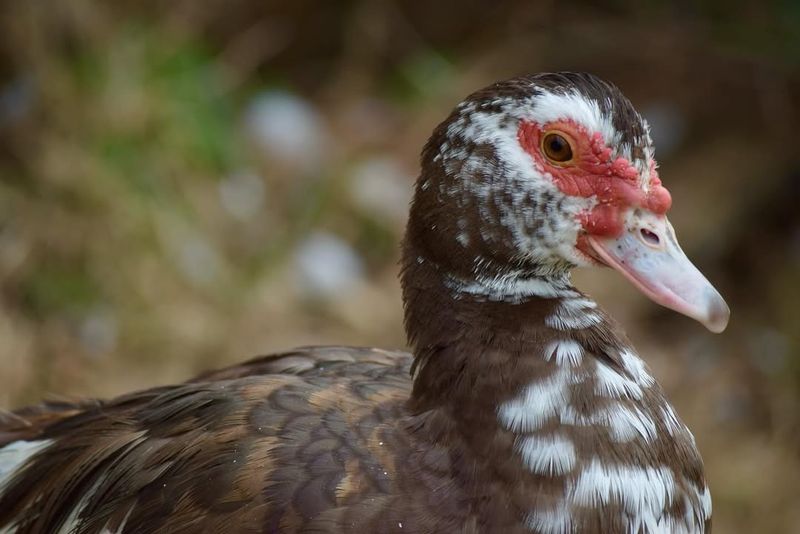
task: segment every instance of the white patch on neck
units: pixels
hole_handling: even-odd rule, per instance
[[[21,440],[12,442],[0,449],[0,494],[4,491],[11,480],[25,465],[29,459],[52,444],[52,440],[47,440],[25,441]]]
[[[592,312],[570,315],[565,315],[557,312],[545,318],[545,324],[549,327],[558,330],[564,331],[589,328],[602,322],[602,318],[599,314]]]
[[[595,302],[587,298],[578,297],[576,298],[566,298],[561,301],[550,316],[545,318],[545,324],[551,328],[562,331],[588,328],[602,322],[602,316],[595,310],[597,306]]]
[[[536,297],[543,298],[556,298],[573,296],[579,294],[571,288],[567,277],[563,280],[531,277],[525,277],[517,272],[510,272],[502,275],[491,277],[477,275],[474,281],[465,282],[449,275],[445,282],[454,292],[483,297],[491,301],[520,302],[528,298]]]
[[[573,340],[558,340],[548,344],[544,352],[544,359],[548,361],[555,359],[556,364],[560,366],[567,366],[576,367],[581,364],[583,357],[583,349],[580,344]]]
[[[614,464],[607,465],[595,458],[580,474],[568,490],[569,498],[578,506],[601,509],[615,503],[622,505],[629,519],[628,531],[633,533],[644,532],[652,533],[667,532],[667,522],[672,523],[666,510],[674,503],[677,490],[673,473],[667,466],[655,467],[643,467]]]
[[[625,397],[637,400],[641,399],[643,395],[642,387],[631,379],[619,373],[601,361],[597,360],[596,363],[595,386],[594,390],[597,395],[619,399]]]
[[[534,473],[549,476],[560,476],[572,470],[576,461],[576,454],[574,445],[571,440],[557,435],[543,436],[530,435],[522,438],[518,441],[517,449],[522,457],[524,463],[529,470]]]
[[[560,302],[560,306],[563,311],[573,314],[584,313],[588,310],[597,308],[596,302],[588,298],[582,297],[565,299]]]

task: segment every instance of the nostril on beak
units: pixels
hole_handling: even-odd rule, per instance
[[[660,243],[660,239],[657,234],[647,229],[643,228],[640,230],[640,234],[644,242],[652,246],[658,246]]]

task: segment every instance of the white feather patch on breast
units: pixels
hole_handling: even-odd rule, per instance
[[[617,443],[626,443],[641,438],[648,444],[656,438],[657,430],[655,422],[638,408],[625,406],[619,403],[613,403],[588,415],[579,414],[572,406],[565,407],[559,413],[561,425],[602,428],[607,430],[611,439]]]
[[[638,384],[644,387],[649,387],[655,384],[655,380],[649,372],[645,363],[637,354],[627,349],[623,349],[620,353],[620,357],[625,370],[629,373]]]
[[[526,518],[526,524],[529,529],[540,534],[574,534],[576,531],[572,521],[572,511],[562,503],[554,509],[549,509],[539,510],[529,513]]]
[[[555,359],[556,364],[560,366],[565,366],[578,367],[581,363],[583,359],[583,348],[579,343],[573,340],[557,340],[548,344],[544,352],[544,359],[548,361]]]
[[[637,400],[641,399],[643,395],[642,387],[631,379],[619,373],[601,361],[596,361],[595,388],[595,394],[606,397],[619,399],[625,397]]]
[[[613,464],[606,464],[595,458],[580,474],[568,492],[573,503],[579,506],[602,508],[613,503],[620,503],[630,516],[630,532],[667,532],[665,523],[667,519],[666,511],[674,502],[677,490],[672,470],[665,466],[657,467],[643,467]]]
[[[600,323],[602,319],[597,313],[587,313],[576,315],[564,315],[556,313],[545,318],[545,324],[551,328],[562,331],[588,328]]]
[[[556,415],[569,400],[568,380],[564,372],[556,372],[550,377],[528,385],[521,395],[502,404],[498,411],[499,418],[504,427],[514,432],[530,432],[541,428],[544,423]]]
[[[499,406],[498,418],[503,427],[516,434],[514,449],[524,469],[537,476],[561,478],[565,484],[562,500],[555,503],[536,503],[526,516],[525,524],[533,532],[557,534],[575,532],[580,510],[593,509],[601,515],[618,507],[622,523],[629,532],[686,534],[703,532],[711,513],[711,500],[706,486],[698,487],[662,462],[643,465],[602,459],[597,455],[598,451],[621,444],[636,443],[638,447],[650,447],[665,434],[688,434],[688,430],[665,399],[656,407],[643,402],[655,380],[642,360],[630,349],[619,349],[620,369],[593,357],[583,345],[566,335],[550,342],[543,348],[542,361],[550,367],[548,374],[526,385],[515,397]],[[578,299],[571,299],[568,304],[556,306],[556,311],[568,318],[592,308]],[[589,450],[572,436],[574,432],[583,437],[594,436],[598,444],[596,450]],[[573,403],[576,390],[595,395],[597,403]],[[675,515],[675,508],[682,503],[686,512]],[[560,426],[545,432],[554,421]]]
[[[561,301],[552,314],[545,318],[545,324],[551,328],[561,331],[587,328],[602,322],[602,316],[594,310],[597,304],[588,299],[582,298],[568,298]]]
[[[576,452],[573,442],[566,437],[555,435],[544,436],[530,435],[522,438],[519,442],[518,449],[526,466],[534,473],[551,476],[557,476],[562,475],[572,470],[576,462]]]

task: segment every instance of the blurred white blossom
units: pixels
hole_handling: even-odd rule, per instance
[[[326,125],[317,110],[308,102],[287,92],[274,90],[261,93],[251,102],[246,111],[246,121],[249,133],[267,157],[290,167],[309,172],[318,169],[323,162],[328,151],[329,140]]]
[[[83,319],[80,325],[79,332],[80,341],[90,354],[95,355],[100,355],[108,353],[114,350],[117,346],[118,330],[118,323],[115,314],[106,307],[92,309]]]
[[[224,261],[220,253],[212,242],[185,221],[176,217],[168,216],[160,220],[158,225],[159,235],[163,245],[182,275],[191,283],[203,287],[209,287],[221,282],[224,274]]]
[[[408,211],[408,205],[411,199],[412,181],[410,174],[401,165],[397,160],[388,156],[378,156],[366,160],[357,165],[353,171],[350,186],[351,195],[355,203],[361,208],[381,217],[388,217],[394,221],[405,221]]]
[[[345,296],[356,286],[363,276],[364,268],[362,259],[349,244],[333,234],[322,232],[316,232],[301,242],[295,252],[294,263],[298,278],[299,289],[308,296],[330,298]]]

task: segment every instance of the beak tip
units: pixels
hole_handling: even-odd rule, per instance
[[[708,309],[707,315],[704,324],[708,330],[714,333],[722,333],[726,328],[728,324],[730,316],[730,309],[724,300],[717,294],[715,299],[713,299]]]

